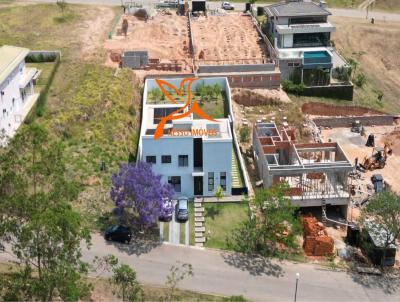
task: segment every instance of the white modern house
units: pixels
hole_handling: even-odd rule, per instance
[[[35,68],[29,68],[25,66],[25,58],[29,53],[29,49],[11,46],[2,46],[0,49],[0,129],[1,137],[0,145],[7,144],[7,138],[11,138],[22,123],[34,105],[38,98],[39,94],[34,92],[34,83],[40,72]]]
[[[265,11],[267,18],[267,32],[277,52],[282,79],[290,79],[293,74],[297,72],[298,76],[301,77],[301,82],[311,86],[319,86],[329,84],[331,71],[337,67],[344,67],[347,63],[331,44],[331,35],[336,29],[334,25],[329,22],[328,18],[331,14],[326,7],[326,2],[322,1],[315,3],[311,1],[295,0],[286,0],[279,3],[272,4],[265,7]],[[325,72],[326,78],[316,75],[317,70]]]
[[[143,97],[142,120],[138,153],[138,160],[151,163],[154,172],[161,175],[163,181],[171,184],[174,188],[177,196],[214,196],[218,186],[222,188],[224,195],[232,195],[232,187],[245,187],[244,182],[238,184],[235,174],[238,164],[236,160],[230,105],[230,91],[228,82],[226,78],[205,78],[195,80],[191,85],[192,101],[198,101],[193,92],[196,90],[197,85],[213,85],[218,84],[222,89],[225,99],[225,113],[223,117],[218,117],[213,121],[199,117],[193,113],[178,119],[168,120],[163,129],[163,135],[159,138],[155,138],[155,133],[161,119],[171,114],[178,115],[174,111],[181,110],[180,114],[190,111],[192,106],[182,109],[187,103],[187,97],[175,97],[175,104],[163,97],[156,99],[151,97],[152,91],[160,89],[155,79],[146,79],[144,88]],[[182,78],[166,78],[165,81],[179,88]]]

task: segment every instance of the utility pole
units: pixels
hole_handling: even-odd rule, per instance
[[[296,273],[296,282],[295,289],[294,302],[296,302],[297,298],[298,280],[299,282],[300,277],[300,273]]]

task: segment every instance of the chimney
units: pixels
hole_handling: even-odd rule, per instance
[[[325,9],[327,8],[327,4],[326,1],[322,0],[320,0],[319,4],[320,8]]]

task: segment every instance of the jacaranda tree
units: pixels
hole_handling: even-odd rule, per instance
[[[155,223],[160,215],[166,214],[174,209],[164,207],[164,201],[172,198],[174,191],[171,185],[161,182],[161,176],[154,173],[151,168],[150,164],[142,162],[135,163],[121,164],[119,172],[112,176],[112,180],[111,197],[117,208],[119,213],[124,213],[130,209],[142,226],[149,226]]]

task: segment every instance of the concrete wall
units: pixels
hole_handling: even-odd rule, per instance
[[[297,58],[299,59],[280,59],[279,62],[279,67],[281,74],[281,79],[284,80],[289,79],[290,77],[290,76],[295,69],[300,67],[301,69],[302,63],[302,58]],[[289,63],[295,63],[300,65],[297,67],[292,66],[288,66]]]
[[[265,75],[243,75],[227,76],[229,83],[232,88],[263,88],[276,89],[280,87],[280,75],[278,72],[277,74]]]
[[[380,125],[392,125],[397,117],[390,115],[376,115],[374,116],[364,116],[342,117],[316,118],[313,120],[317,126],[322,127],[350,127],[355,120],[359,120],[361,124],[365,126]]]
[[[248,72],[263,72],[274,71],[275,69],[275,64],[271,63],[267,63],[269,64],[254,64],[232,65],[200,65],[198,69],[198,73],[227,73]]]

